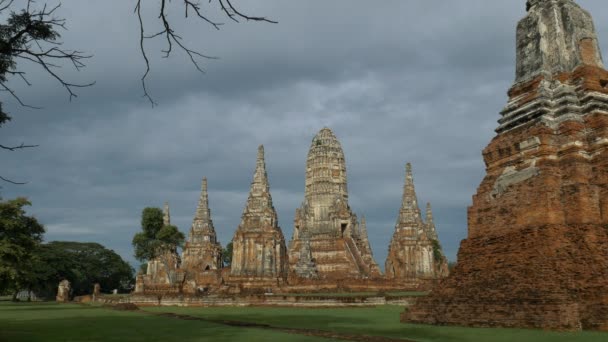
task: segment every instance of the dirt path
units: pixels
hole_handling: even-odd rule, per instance
[[[141,311],[150,314],[170,318],[185,320],[203,321],[213,323],[220,324],[233,327],[252,328],[262,329],[307,336],[335,339],[348,341],[371,342],[414,342],[410,340],[399,339],[377,336],[357,335],[311,329],[288,328],[271,326],[271,325],[255,323],[225,320],[219,320],[207,319],[200,317],[171,313],[156,313]]]

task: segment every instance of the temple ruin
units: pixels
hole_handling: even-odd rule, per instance
[[[328,128],[323,128],[313,139],[307,158],[305,186],[305,198],[300,208],[296,210],[293,235],[289,247],[289,264],[296,277],[304,278],[317,277],[323,279],[354,279],[378,277],[382,274],[371,253],[366,230],[362,230],[356,215],[352,212],[348,202],[347,180],[345,158],[341,145],[332,131]],[[312,259],[300,261],[301,256],[305,256],[312,255]]]
[[[448,276],[448,266],[447,259],[443,254],[438,238],[433,219],[430,203],[427,205],[426,224],[422,218],[415,189],[411,164],[409,162],[406,166],[406,174],[401,207],[393,236],[389,247],[389,251],[385,266],[386,277],[390,279],[417,280],[433,280]]]
[[[233,252],[230,273],[230,282],[239,282],[254,287],[266,285],[270,287],[282,285],[287,278],[288,268],[285,240],[281,229],[278,225],[277,214],[273,205],[266,169],[264,155],[264,148],[260,145],[258,152],[256,166],[250,191],[240,223],[232,240],[233,244]]]
[[[176,249],[163,250],[157,258],[149,261],[146,274],[137,275],[135,294],[148,295],[199,295],[214,294],[235,296],[248,294],[332,291],[385,291],[426,290],[431,285],[428,281],[443,277],[447,272],[447,262],[442,255],[429,206],[426,224],[421,219],[410,170],[406,184],[401,218],[390,248],[391,253],[387,265],[391,266],[385,278],[374,259],[365,218],[358,219],[349,206],[344,152],[334,133],[328,128],[324,128],[313,139],[307,161],[304,202],[296,212],[293,235],[287,250],[270,191],[263,146],[259,146],[255,170],[247,201],[233,239],[232,264],[225,268],[223,264],[222,252],[211,217],[208,198],[207,179],[203,178],[201,194],[187,241],[180,258]],[[163,209],[164,225],[171,225],[170,207],[167,202]],[[413,227],[406,228],[408,213],[417,217]],[[413,235],[401,234],[406,231],[412,231]]]
[[[402,320],[410,322],[476,326],[493,326],[577,330],[583,329],[608,330],[608,113],[608,72],[604,68],[591,15],[572,0],[529,0],[527,4],[528,13],[517,25],[517,62],[515,83],[509,91],[509,100],[498,122],[497,135],[483,151],[487,172],[468,211],[468,238],[461,243],[456,269],[427,297],[421,298],[414,307],[402,315]]]
[[[223,265],[222,260],[222,249],[220,243],[218,242],[216,233],[211,216],[211,212],[209,207],[207,178],[203,178],[201,193],[191,229],[186,243],[183,250],[183,268],[193,272],[216,270],[221,269]]]

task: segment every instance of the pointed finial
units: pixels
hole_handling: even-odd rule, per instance
[[[258,148],[258,153],[257,158],[258,162],[263,161],[264,161],[264,146],[262,145],[261,144]]]
[[[428,224],[432,224],[433,222],[433,216],[431,204],[430,202],[427,202],[426,211],[426,219]]]
[[[201,188],[201,192],[198,205],[197,210],[196,218],[201,218],[210,216],[209,215],[208,191],[207,178],[203,176]]]
[[[163,213],[163,223],[166,227],[167,226],[171,224],[170,217],[170,213],[169,202],[165,202],[164,204]]]
[[[438,240],[438,237],[434,221],[434,219],[430,202],[428,204],[427,202],[426,213],[426,224],[427,236],[432,240]]]
[[[398,221],[397,226],[407,226],[422,225],[422,219],[420,214],[420,210],[418,205],[413,176],[411,163],[406,163],[406,173],[403,191],[402,204]]]
[[[405,185],[406,187],[411,186],[413,187],[413,181],[414,183],[413,177],[412,164],[408,162],[406,165],[406,183]]]

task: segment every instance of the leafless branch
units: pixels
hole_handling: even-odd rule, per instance
[[[145,71],[141,79],[144,97],[148,99],[152,106],[156,104],[150,95],[147,88],[146,81],[151,69],[150,66],[150,61],[145,49],[145,40],[162,37],[166,42],[166,48],[161,50],[164,58],[168,58],[174,50],[174,44],[187,55],[193,65],[199,72],[204,73],[204,71],[200,65],[200,59],[217,59],[217,57],[206,55],[192,49],[185,45],[181,36],[175,32],[167,15],[171,0],[161,0],[159,5],[158,14],[158,18],[162,26],[162,30],[154,34],[146,35],[142,13],[142,0],[137,0],[134,12],[135,12],[138,18],[140,26],[140,48],[145,64]],[[184,5],[185,18],[189,18],[189,13],[194,13],[194,17],[203,21],[218,31],[223,23],[216,22],[210,19],[203,11],[200,4],[200,0],[182,0],[178,1]],[[217,0],[221,10],[227,17],[236,22],[240,19],[244,19],[248,21],[261,21],[271,23],[278,23],[264,17],[248,16],[238,11],[229,0]],[[214,0],[209,0],[210,5]]]
[[[7,4],[7,0],[1,0],[0,2],[0,6],[3,6],[1,7],[0,8],[0,12],[2,12],[10,7],[14,1],[15,0],[10,0]]]
[[[22,62],[33,63],[37,65],[58,82],[67,91],[70,100],[77,96],[75,89],[91,86],[96,82],[84,83],[75,83],[65,80],[57,70],[64,63],[69,63],[78,71],[85,67],[84,60],[93,57],[80,51],[63,49],[59,40],[60,35],[57,31],[61,29],[66,30],[65,19],[55,18],[55,14],[61,6],[61,2],[54,6],[49,6],[45,3],[37,7],[34,0],[28,0],[25,4],[11,0],[0,0],[0,13],[10,10],[7,21],[0,26],[0,56],[3,62],[0,69],[0,91],[6,92],[22,106],[27,108],[40,109],[24,102],[9,84],[7,76],[19,76],[29,87],[31,84],[22,68]],[[13,151],[38,147],[38,145],[29,145],[23,144],[14,146],[0,145],[0,150]],[[0,181],[21,186],[27,182],[19,182],[0,176]],[[6,113],[0,112],[3,123],[11,119]],[[15,5],[16,10],[10,8]]]
[[[0,87],[4,89],[4,91],[5,91],[9,92],[12,97],[18,101],[18,102],[21,106],[33,109],[42,109],[39,107],[35,107],[27,104],[22,101],[20,97],[16,94],[16,92],[9,87],[3,82],[0,82]]]
[[[23,142],[21,145],[15,146],[5,146],[1,144],[0,145],[0,149],[8,150],[11,151],[15,151],[19,149],[32,148],[38,147],[40,145],[25,145]]]
[[[13,181],[4,177],[0,176],[0,180],[1,180],[8,183],[16,185],[24,185],[28,183],[26,182],[21,182]]]
[[[244,19],[248,21],[261,21],[271,23],[279,23],[276,21],[270,20],[264,17],[248,16],[238,11],[232,4],[230,0],[218,0],[223,12],[231,19],[236,22],[238,22],[238,18]]]
[[[14,60],[21,59],[38,65],[52,77],[57,80],[69,95],[70,100],[77,96],[74,88],[82,88],[92,86],[96,82],[84,83],[75,83],[67,81],[53,70],[62,66],[52,61],[67,61],[78,71],[85,67],[84,60],[93,57],[76,50],[68,50],[61,48],[62,43],[57,41],[58,36],[57,29],[66,29],[65,19],[56,18],[55,13],[61,6],[61,2],[51,8],[45,3],[40,10],[33,9],[34,0],[28,0],[25,9],[20,13],[13,13],[13,15],[25,16],[26,21],[5,43],[0,51],[3,57]],[[25,104],[6,83],[2,82],[0,87],[9,92],[13,98],[17,99],[20,105],[31,108],[39,108]],[[20,76],[27,85],[32,85],[25,77],[25,72],[13,68],[6,71],[7,74]],[[0,5],[4,5],[0,11],[8,9],[14,1],[1,0]],[[42,34],[40,30],[49,30]]]

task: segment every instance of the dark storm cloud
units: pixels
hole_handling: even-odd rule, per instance
[[[70,30],[63,35],[67,47],[86,51],[96,55],[82,73],[63,69],[70,80],[85,82],[96,79],[96,86],[79,91],[80,97],[70,104],[64,91],[43,74],[31,69],[32,88],[13,83],[28,102],[46,107],[39,111],[25,110],[3,97],[15,120],[2,129],[2,142],[39,142],[38,149],[0,154],[2,175],[31,181],[27,186],[3,186],[2,197],[28,196],[34,204],[31,210],[48,227],[47,239],[89,240],[101,242],[131,259],[130,239],[138,228],[140,209],[170,201],[174,223],[187,232],[198,200],[201,176],[208,176],[212,214],[222,243],[228,242],[238,224],[253,172],[257,144],[264,144],[273,197],[285,235],[290,239],[294,212],[303,199],[305,158],[312,138],[324,125],[333,128],[346,153],[351,208],[366,217],[376,260],[383,265],[400,203],[406,161],[412,162],[420,202],[432,201],[440,237],[449,258],[454,261],[460,240],[466,236],[466,209],[485,171],[480,152],[491,138],[514,75],[514,48],[515,24],[524,14],[525,1],[351,1],[242,1],[243,11],[276,18],[280,24],[227,23],[219,33],[202,24],[178,24],[189,44],[222,59],[202,62],[207,72],[199,75],[178,50],[171,59],[160,59],[159,43],[148,44],[153,70],[149,80],[150,91],[160,105],[153,108],[143,99],[139,81],[144,68],[137,43],[137,25],[130,1],[68,1],[62,7]],[[602,0],[578,1],[594,14],[603,47],[608,47],[608,26],[601,17],[607,6]]]

